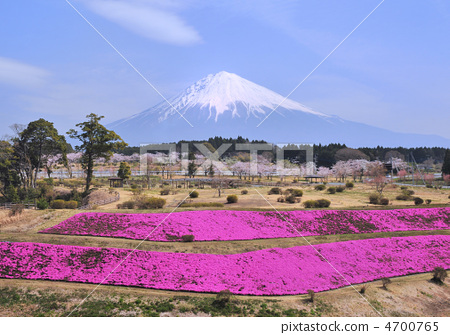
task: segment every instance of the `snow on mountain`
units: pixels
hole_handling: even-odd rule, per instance
[[[450,145],[450,140],[437,136],[425,135],[402,134],[346,120],[315,111],[295,101],[288,99],[268,89],[234,74],[223,71],[216,74],[211,74],[193,84],[180,94],[147,110],[107,125],[114,130],[131,145],[138,145],[142,143],[172,142],[182,140],[204,140],[214,136],[231,137],[243,136],[252,139],[261,139],[272,142],[321,143],[340,142],[352,146],[373,146],[380,145],[391,146]],[[257,126],[273,109],[277,109],[258,128]],[[183,117],[187,119],[193,126],[189,125]]]
[[[267,108],[272,110],[279,106],[288,109],[297,110],[318,115],[325,116],[324,114],[316,112],[301,104],[289,99],[284,100],[284,97],[266,88],[249,81],[235,74],[223,71],[213,75],[211,74],[190,86],[186,91],[174,98],[172,104],[176,109],[181,110],[198,106],[202,109],[205,108],[209,111],[208,119],[213,118],[217,123],[219,116],[230,110],[232,117],[248,117],[253,116],[258,117],[265,116]],[[247,115],[239,115],[237,103],[242,103],[247,112]],[[169,108],[167,114],[174,113],[173,109]]]
[[[183,92],[169,100],[169,104],[165,101],[148,110],[125,119],[120,122],[127,122],[135,118],[140,118],[144,115],[158,114],[158,121],[161,122],[167,119],[174,114],[179,115],[178,112],[183,115],[191,109],[200,109],[204,114],[206,111],[206,120],[210,120],[219,121],[219,116],[227,112],[231,112],[231,117],[241,117],[245,118],[254,117],[262,119],[271,111],[275,109],[275,112],[281,113],[281,109],[295,110],[320,116],[327,117],[327,115],[322,113],[317,112],[299,103],[289,99],[285,99],[283,96],[234,74],[223,71],[216,74],[211,74],[193,84]],[[245,112],[242,112],[242,107]]]

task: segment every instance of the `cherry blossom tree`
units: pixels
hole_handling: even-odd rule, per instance
[[[332,169],[322,166],[317,169],[317,174],[322,177],[326,180],[328,180],[329,176],[331,176],[333,173]]]
[[[333,173],[334,177],[341,180],[342,181],[344,181],[347,176],[352,174],[352,169],[351,171],[350,163],[347,161],[338,161],[332,168]]]
[[[433,183],[435,179],[434,174],[428,173],[429,174],[424,174],[423,178],[424,178],[425,183],[428,185],[432,185],[432,183]]]
[[[404,180],[406,176],[409,173],[405,170],[400,170],[397,174],[398,177],[402,180]]]

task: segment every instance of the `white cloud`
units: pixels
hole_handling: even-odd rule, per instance
[[[96,13],[114,22],[135,33],[150,39],[170,44],[184,46],[200,43],[202,40],[199,34],[195,29],[180,18],[176,10],[186,6],[175,1],[169,1],[165,3],[157,0],[153,1],[133,0],[135,1],[109,0],[90,0],[85,2],[86,6]]]
[[[0,83],[3,83],[9,85],[17,86],[22,88],[40,86],[45,83],[46,79],[51,74],[45,70],[28,64],[22,63],[13,59],[6,58],[0,57]]]

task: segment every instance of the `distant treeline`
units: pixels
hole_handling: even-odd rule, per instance
[[[388,161],[391,156],[401,158],[406,161],[411,161],[413,156],[417,163],[423,163],[426,161],[431,161],[434,163],[443,163],[445,154],[447,148],[439,147],[419,147],[415,148],[393,147],[386,147],[378,146],[374,148],[362,147],[357,149],[368,157],[369,160],[374,161],[372,160]],[[317,158],[317,165],[330,167],[336,163],[336,152],[347,147],[345,144],[336,144],[322,145],[318,145],[314,145],[314,153]]]
[[[370,160],[389,160],[389,156],[398,157],[408,161],[413,156],[417,163],[422,163],[426,161],[431,161],[434,163],[442,163],[444,159],[446,148],[440,147],[419,147],[415,148],[393,147],[384,147],[378,146],[374,148],[364,147],[356,148]],[[226,153],[227,156],[239,153],[235,150],[235,144],[242,143],[267,143],[266,141],[260,140],[251,140],[240,136],[236,138],[225,138],[217,136],[204,141],[179,141],[177,144],[177,150],[181,149],[181,143],[189,143],[189,151],[197,153],[201,153],[195,148],[194,144],[204,143],[210,150],[219,148],[223,144],[231,143],[232,145]],[[315,162],[319,166],[324,166],[331,167],[337,162],[336,154],[339,150],[349,148],[345,144],[335,143],[325,145],[319,144],[313,146]],[[126,155],[130,155],[140,152],[140,147],[136,146],[129,146],[116,152]],[[303,161],[304,153],[297,153],[296,156],[300,157],[300,161]]]

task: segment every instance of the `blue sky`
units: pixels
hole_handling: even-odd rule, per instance
[[[358,23],[379,4],[381,0],[259,1],[139,0],[71,0],[72,4],[168,99],[205,75],[223,70],[234,73],[286,96]],[[292,94],[291,98],[324,113],[401,132],[439,135],[450,138],[450,82],[450,1],[428,0],[420,1],[387,0]],[[92,112],[106,116],[106,123],[139,112],[161,102],[161,97],[63,0],[19,0],[0,2],[0,135],[7,134],[12,123],[25,123],[43,117],[53,122],[63,132]]]

